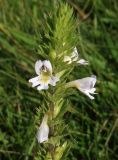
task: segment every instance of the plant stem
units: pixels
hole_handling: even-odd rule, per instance
[[[49,151],[51,155],[52,160],[55,160],[55,149],[54,145],[50,144],[49,145]],[[50,106],[49,106],[51,118],[51,122],[53,120],[54,116],[54,106],[53,102],[50,102]],[[50,127],[50,136],[53,137],[54,135],[54,125],[52,124],[51,123],[49,129]]]

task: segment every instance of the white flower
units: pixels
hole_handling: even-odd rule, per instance
[[[84,60],[85,59],[81,59],[76,62],[83,65],[88,65],[88,61]]]
[[[44,117],[40,126],[37,133],[37,137],[38,143],[41,143],[48,140],[49,130],[48,124],[47,123],[48,119],[48,115],[46,114]]]
[[[49,60],[43,60],[45,61],[38,60],[37,62],[36,60],[35,67],[35,71],[38,76],[35,77],[30,79],[30,80],[28,81],[32,83],[32,87],[37,87],[38,90],[43,90],[44,88],[44,90],[48,89],[48,84],[52,84],[50,85],[55,86],[57,81],[59,81],[59,78],[55,76],[52,75],[52,66]]]
[[[66,63],[71,64],[73,62],[75,62],[82,65],[88,65],[88,61],[87,61],[83,59],[78,60],[79,58],[78,52],[76,47],[75,47],[71,55],[72,56],[64,56],[64,62],[68,62]]]
[[[96,81],[96,76],[92,75],[91,77],[88,77],[80,79],[67,83],[67,87],[75,87],[85,94],[86,95],[91,99],[95,99],[94,98],[91,94],[97,94],[95,93],[94,93],[96,89],[94,88]]]

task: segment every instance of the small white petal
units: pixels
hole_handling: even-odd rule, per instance
[[[54,86],[57,84],[55,83],[59,81],[59,78],[56,76],[52,76],[50,82],[51,85]]]
[[[35,71],[37,74],[38,76],[40,74],[41,66],[42,68],[43,64],[41,60],[37,60],[39,61],[36,61],[35,66]]]
[[[38,81],[34,82],[33,81],[32,87],[36,87],[36,86],[40,85],[40,82]]]
[[[89,97],[89,98],[93,100],[95,98],[88,93],[90,92],[85,92],[83,93]]]
[[[96,88],[91,88],[93,89],[89,90],[89,93],[93,94],[97,94],[93,92],[97,91],[96,90]]]
[[[49,116],[45,115],[39,128],[37,134],[37,139],[39,143],[41,143],[48,140],[49,130],[48,124],[47,123],[48,117]]]
[[[88,61],[87,61],[83,59],[80,59],[80,60],[76,62],[83,65],[88,65]]]
[[[33,83],[37,81],[38,81],[39,77],[40,76],[36,76],[36,77],[29,79],[29,82]]]
[[[88,96],[90,99],[94,99],[94,97],[91,94],[96,94],[94,93],[95,90],[91,89],[91,90],[83,90],[83,89],[79,89],[83,93]],[[90,93],[92,93],[90,94]]]
[[[50,72],[51,74],[52,72],[52,66],[49,60],[45,60],[44,59],[43,64]]]
[[[41,84],[44,90],[47,90],[49,88],[48,85],[49,84]]]
[[[92,86],[93,88],[96,82],[96,77],[97,76],[93,75],[91,76]]]
[[[71,61],[71,57],[67,56],[64,56],[64,62],[68,62],[69,64],[73,61]]]
[[[37,87],[37,91],[38,89],[39,91],[44,89],[42,85],[41,85]]]
[[[78,52],[76,47],[75,47],[72,53],[71,57],[72,61],[77,61],[78,57],[79,57]]]
[[[37,87],[37,90],[47,90],[48,88],[48,84],[39,84],[41,85]]]

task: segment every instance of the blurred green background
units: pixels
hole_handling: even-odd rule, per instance
[[[70,130],[76,130],[76,132],[71,132],[71,139],[75,144],[67,157],[67,160],[118,160],[118,81],[118,36],[118,0],[65,0],[74,10],[74,15],[77,20],[78,24],[77,32],[79,36],[78,49],[82,57],[89,61],[90,65],[86,67],[75,68],[74,73],[73,73],[76,79],[88,76],[92,74],[97,75],[97,89],[98,95],[96,95],[94,101],[90,100],[82,94],[77,92],[76,96],[71,96],[73,107],[72,113],[70,117]],[[41,103],[42,97],[39,97],[38,91],[30,87],[28,80],[34,73],[34,63],[39,57],[36,50],[41,38],[39,33],[41,33],[45,27],[45,16],[50,15],[54,12],[53,8],[55,4],[55,0],[19,0],[21,1],[13,0],[0,0],[0,106],[0,160],[31,160],[35,157],[36,151],[35,133],[33,128],[34,122],[34,114],[36,113],[36,109]]]

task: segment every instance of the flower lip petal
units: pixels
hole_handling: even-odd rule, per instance
[[[94,93],[94,90],[92,91],[92,90],[82,90],[82,89],[79,89],[81,92],[88,96],[90,99],[94,99],[94,97],[91,94],[96,94],[96,93]],[[92,93],[90,94],[90,93]]]
[[[36,76],[36,77],[29,79],[29,82],[33,83],[37,81],[38,81],[39,77],[40,76]]]
[[[41,84],[39,83],[41,82],[37,81],[33,83],[32,86],[32,87],[36,87],[37,86]]]
[[[42,84],[44,90],[47,90],[48,88],[48,84]]]
[[[80,59],[80,60],[76,62],[83,65],[88,65],[88,61],[87,61],[83,59]]]
[[[38,83],[40,84],[37,88],[37,90],[47,90],[49,88],[47,83]]]
[[[59,81],[59,78],[56,76],[52,76],[50,82],[51,85],[54,86],[57,84],[55,83]]]
[[[43,86],[41,85],[40,84],[37,88],[37,90],[40,90],[38,91],[43,90]]]
[[[37,60],[39,61],[36,61],[35,66],[35,71],[38,76],[40,73],[40,71],[43,65],[43,62],[41,60]]]
[[[88,93],[84,92],[89,98],[93,100],[94,99],[96,99],[94,97],[87,92]]]

